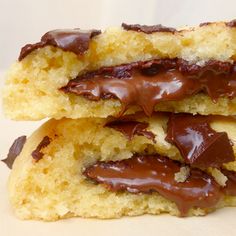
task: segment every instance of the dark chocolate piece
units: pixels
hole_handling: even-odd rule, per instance
[[[234,196],[236,196],[236,172],[227,170],[225,169],[221,169],[221,172],[229,179],[226,182],[226,186],[223,188],[223,192],[227,195]]]
[[[146,193],[157,192],[164,197],[176,203],[180,211],[182,216],[186,215],[189,209],[193,207],[210,208],[216,206],[222,195],[220,187],[214,180],[213,178],[203,171],[196,169],[191,169],[189,176],[185,182],[176,182],[174,174],[180,171],[181,164],[168,158],[157,155],[153,155],[151,156],[135,156],[129,159],[113,162],[98,162],[90,166],[85,170],[84,175],[97,183],[101,183],[111,191],[116,191],[125,190],[132,193]]]
[[[202,168],[215,167],[217,168],[222,166],[222,164],[236,160],[235,159],[233,149],[230,141],[226,132],[217,132],[212,129],[209,124],[210,120],[210,116],[205,116],[186,114],[172,114],[169,119],[166,140],[176,146],[179,150],[186,163],[196,167]]]
[[[26,141],[26,136],[21,136],[19,137],[15,140],[10,148],[6,159],[2,160],[8,167],[8,168],[12,169],[12,166],[14,162],[17,157],[21,152]]]
[[[33,158],[37,163],[41,158],[42,160],[43,154],[44,156],[43,152],[41,152],[42,149],[46,147],[50,144],[51,140],[48,136],[45,136],[36,148],[32,153],[33,154],[31,154]]]
[[[68,30],[70,29],[61,30],[56,30],[50,31],[43,35],[40,42],[33,44],[28,44],[24,46],[21,50],[18,60],[20,61],[33,51],[39,48],[41,48],[49,45],[57,47],[65,51],[69,51],[74,53],[78,55],[82,55],[84,52],[88,50],[90,40],[95,36],[101,33],[101,31],[97,30],[91,30],[87,31],[81,30],[77,28],[77,29]]]
[[[149,26],[149,25],[132,24],[130,24],[122,23],[123,30],[124,29],[128,31],[129,30],[140,32],[142,32],[148,34],[154,33],[157,32],[168,32],[173,33],[177,31],[175,28],[169,27],[164,26],[160,24],[154,25]]]
[[[149,125],[148,123],[130,120],[116,120],[106,124],[105,127],[109,127],[114,129],[122,133],[130,140],[132,140],[135,135],[144,136],[150,139],[154,142],[155,142],[155,134],[150,131],[148,131],[146,130]]]
[[[149,117],[152,113],[156,104],[165,101],[177,101],[201,92],[208,94],[215,103],[219,97],[229,97],[230,99],[236,97],[236,69],[235,64],[231,64],[227,62],[214,61],[210,61],[201,67],[195,64],[190,64],[184,60],[176,59],[160,59],[143,62],[142,61],[113,67],[104,67],[96,71],[86,73],[77,77],[76,79],[70,80],[66,86],[60,89],[66,93],[71,93],[83,96],[90,100],[97,101],[101,99],[108,99],[112,98],[119,99],[122,105],[122,109],[119,115],[121,116],[131,105],[138,105]]]
[[[236,27],[236,19],[235,19],[231,21],[226,23],[226,26],[231,27]]]

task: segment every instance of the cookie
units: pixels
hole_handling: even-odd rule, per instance
[[[235,46],[236,24],[234,20],[230,22],[204,23],[194,28],[175,29],[159,25],[151,26],[122,24],[122,27],[110,28],[102,32],[98,30],[83,31],[79,29],[63,30],[55,30],[47,33],[42,37],[40,42],[33,44],[28,44],[22,48],[18,61],[9,69],[4,94],[4,102],[5,114],[10,118],[16,120],[39,120],[47,117],[59,119],[64,117],[76,119],[86,117],[94,117],[105,118],[109,116],[120,116],[134,113],[142,110],[147,116],[151,116],[154,111],[182,112],[206,115],[212,114],[225,115],[235,115],[236,111],[235,73]]]
[[[234,117],[211,116],[195,116],[188,114],[154,113],[150,119],[141,113],[116,119],[111,117],[106,119],[100,118],[50,120],[43,125],[28,138],[24,145],[25,138],[18,139],[14,144],[19,146],[17,152],[23,147],[19,155],[14,162],[8,185],[10,201],[16,215],[22,219],[37,219],[50,221],[77,216],[83,217],[114,218],[147,214],[156,214],[167,213],[178,216],[204,215],[216,209],[226,206],[235,206],[236,167],[235,157],[236,153],[236,121]]]

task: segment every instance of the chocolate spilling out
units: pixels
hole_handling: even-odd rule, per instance
[[[175,182],[175,173],[179,172],[181,167],[180,163],[158,155],[153,156],[135,156],[129,159],[113,162],[98,162],[90,166],[85,170],[84,175],[88,178],[98,183],[101,183],[111,191],[116,191],[125,190],[132,193],[146,193],[157,192],[164,197],[175,202],[180,210],[182,216],[186,215],[191,207],[211,208],[215,206],[220,199],[222,194],[221,193],[220,186],[216,183],[212,177],[198,169],[191,169],[189,176],[185,182]]]
[[[36,148],[31,154],[33,158],[36,162],[40,160],[41,158],[42,160],[43,154],[44,156],[43,152],[41,152],[42,149],[46,147],[50,144],[51,140],[48,136],[45,136]]]
[[[223,192],[227,195],[236,196],[236,172],[227,170],[225,169],[221,169],[221,172],[229,179],[226,181],[226,185],[223,189]]]
[[[231,64],[226,62],[210,61],[201,67],[195,64],[190,64],[184,60],[176,59],[160,59],[143,62],[138,62],[112,67],[104,67],[96,71],[90,72],[79,76],[75,79],[69,81],[67,85],[60,89],[66,93],[71,93],[83,96],[90,100],[97,101],[101,99],[108,99],[112,98],[119,99],[122,105],[122,109],[119,115],[121,116],[130,106],[135,105],[139,106],[149,117],[152,113],[156,104],[165,101],[177,101],[201,92],[208,94],[215,103],[219,97],[225,97],[232,98],[236,97],[236,71],[235,64]]]
[[[150,131],[148,131],[146,130],[149,125],[148,123],[136,121],[128,120],[116,120],[106,124],[105,126],[108,127],[112,128],[122,133],[130,140],[136,135],[143,136],[148,137],[146,138],[153,140],[151,141],[155,142],[155,134]]]
[[[212,129],[209,124],[210,116],[205,116],[185,114],[171,114],[168,123],[168,127],[166,139],[169,142],[175,145],[179,150],[186,163],[199,168],[215,167],[217,168],[222,166],[222,164],[236,160],[235,159],[231,143],[229,139],[226,132],[217,132]]]
[[[101,31],[97,30],[92,30],[86,31],[78,29],[74,29],[70,30],[66,29],[67,30],[56,30],[50,31],[43,35],[40,42],[33,44],[28,44],[24,46],[21,50],[19,57],[19,61],[26,57],[29,54],[33,51],[39,48],[41,48],[49,45],[57,47],[65,51],[68,51],[73,52],[78,55],[82,55],[84,52],[88,50],[89,46],[90,39],[95,36],[101,33]]]
[[[21,136],[19,137],[15,140],[10,148],[6,159],[2,160],[11,170],[12,168],[12,166],[14,162],[17,157],[21,152],[26,141],[26,136]]]
[[[149,34],[157,32],[169,32],[173,33],[177,31],[175,28],[169,27],[164,26],[160,24],[154,25],[149,26],[149,25],[132,24],[130,24],[122,23],[122,25],[123,29],[146,33],[147,34]]]

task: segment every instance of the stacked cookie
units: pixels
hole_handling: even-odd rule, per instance
[[[26,139],[23,135],[14,142],[5,161],[9,167],[13,166],[9,181],[9,189],[10,201],[18,217],[25,219],[55,220],[74,216],[108,218],[116,218],[126,215],[157,214],[165,212],[179,216],[202,215],[221,207],[236,205],[236,119],[233,117],[236,113],[236,21],[231,22],[205,23],[197,27],[178,30],[160,25],[148,26],[122,24],[122,27],[108,29],[103,32],[97,30],[83,31],[79,29],[50,31],[43,36],[40,42],[23,46],[18,61],[9,70],[4,93],[4,106],[6,115],[13,120],[39,120],[45,118],[52,118]]]

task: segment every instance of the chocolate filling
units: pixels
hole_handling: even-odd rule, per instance
[[[33,51],[39,48],[41,48],[49,45],[57,47],[65,51],[69,51],[74,53],[78,55],[82,55],[84,52],[88,50],[90,40],[95,36],[101,33],[101,31],[97,30],[90,30],[86,31],[82,30],[78,29],[64,30],[56,30],[50,31],[43,35],[40,42],[33,44],[28,44],[24,46],[21,50],[19,57],[19,61],[26,57],[29,54]]]
[[[211,116],[205,116],[186,114],[171,114],[168,123],[167,133],[166,140],[176,146],[179,150],[186,163],[196,167],[202,168],[215,167],[217,168],[222,166],[222,164],[236,160],[235,159],[233,149],[230,141],[226,132],[217,132],[213,130],[210,126],[210,122],[213,117]]]
[[[132,140],[135,135],[144,136],[150,139],[154,142],[155,142],[155,134],[150,131],[148,131],[146,130],[149,125],[148,123],[131,120],[116,120],[106,124],[105,127],[113,128],[114,129],[122,133],[130,140]]]
[[[180,163],[159,155],[146,156],[140,155],[138,156],[133,156],[132,158],[114,162],[98,162],[90,166],[84,171],[84,175],[97,183],[101,183],[111,191],[118,191],[125,190],[132,193],[146,193],[157,192],[164,197],[176,203],[180,211],[182,216],[186,215],[189,209],[193,207],[210,208],[216,206],[222,195],[220,187],[214,180],[213,178],[206,173],[198,169],[191,169],[189,176],[185,182],[176,182],[175,177],[175,173],[179,172],[181,167]]]
[[[160,24],[154,25],[149,26],[149,25],[132,24],[130,24],[122,23],[123,30],[124,29],[128,31],[130,30],[134,31],[141,32],[148,34],[154,33],[157,32],[168,32],[173,33],[177,31],[175,28],[169,27],[164,26]]]
[[[26,136],[21,136],[19,137],[15,140],[10,148],[6,159],[2,160],[8,167],[8,168],[12,169],[12,166],[14,162],[17,157],[21,152],[26,141]]]
[[[144,62],[143,61],[112,67],[104,67],[96,71],[86,73],[74,79],[70,80],[66,86],[60,89],[66,93],[72,93],[77,95],[81,95],[92,101],[97,101],[101,99],[108,99],[112,98],[119,99],[122,105],[120,116],[132,105],[138,105],[149,117],[152,113],[156,104],[165,101],[178,101],[201,92],[206,94],[215,102],[221,97],[227,97],[231,99],[236,97],[236,66],[227,62],[214,61],[210,61],[201,67],[195,64],[190,64],[182,59],[158,59]]]
[[[42,159],[43,155],[44,155],[43,152],[41,152],[42,149],[46,147],[50,144],[51,140],[48,136],[45,136],[36,148],[31,154],[34,160],[37,162]]]

